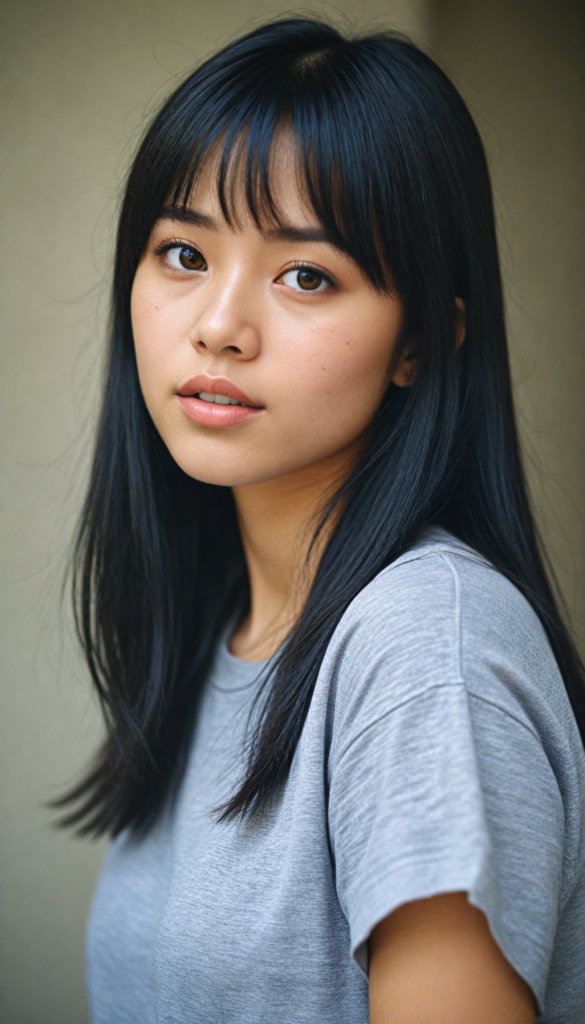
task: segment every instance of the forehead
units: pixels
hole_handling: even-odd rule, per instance
[[[226,154],[222,140],[208,152],[198,166],[192,185],[178,197],[176,193],[169,205],[173,207],[194,208],[215,218],[220,217],[235,230],[253,224],[267,234],[288,225],[318,229],[322,226],[310,200],[300,147],[295,141],[292,131],[281,131],[272,139],[266,159],[262,161],[249,153],[245,136],[237,139]]]

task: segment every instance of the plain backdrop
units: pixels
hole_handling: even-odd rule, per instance
[[[100,739],[100,721],[86,674],[74,644],[67,607],[60,599],[64,565],[86,477],[102,362],[115,214],[125,171],[146,119],[192,66],[240,31],[292,8],[277,0],[6,0],[1,6],[1,279],[2,300],[0,560],[1,638],[1,920],[0,1017],[4,1024],[81,1024],[88,1019],[84,980],[84,926],[105,843],[82,842],[53,828],[45,803],[75,778]],[[585,419],[583,330],[585,5],[567,0],[428,0],[337,0],[336,4],[308,3],[301,8],[348,26],[389,26],[407,31],[442,64],[465,95],[485,139],[495,185],[516,394],[530,480],[543,535],[576,629],[585,617],[584,468]]]

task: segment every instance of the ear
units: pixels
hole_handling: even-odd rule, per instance
[[[391,377],[391,382],[400,387],[408,386],[414,382],[416,371],[417,359],[414,350],[410,344],[407,344]]]
[[[408,386],[414,382],[416,371],[416,365],[417,361],[415,353],[411,345],[407,345],[392,375],[391,382],[400,387]],[[466,333],[466,309],[464,300],[459,297],[455,297],[456,311],[456,334],[455,339],[457,352],[465,339]]]

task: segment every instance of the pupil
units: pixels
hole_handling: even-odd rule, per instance
[[[180,262],[188,269],[199,269],[202,264],[202,258],[200,253],[196,250],[187,247],[183,247],[180,252]]]
[[[313,290],[319,287],[321,280],[320,275],[308,270],[302,270],[298,272],[298,282],[303,290]]]

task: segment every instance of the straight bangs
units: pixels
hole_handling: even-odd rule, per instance
[[[458,225],[451,199],[454,188],[460,187],[463,216],[480,196],[488,197],[487,219],[492,215],[489,180],[481,143],[463,102],[441,71],[408,41],[391,34],[346,40],[331,27],[318,22],[288,21],[285,28],[277,22],[234,44],[196,70],[160,110],[144,140],[131,171],[119,228],[117,285],[120,302],[124,303],[153,225],[163,207],[187,208],[201,172],[210,173],[225,220],[236,228],[245,213],[261,228],[283,225],[279,202],[278,168],[283,158],[294,161],[299,192],[333,244],[353,259],[376,290],[399,293],[405,307],[405,331],[419,348],[418,384],[425,376],[428,357],[437,369],[447,349],[452,356],[455,327],[454,295],[468,301],[469,248],[475,248],[473,220]],[[476,183],[473,197],[464,195],[470,180]],[[453,149],[458,148],[461,167],[453,165]],[[488,262],[498,259],[495,250],[485,255]],[[469,143],[461,149],[462,131]]]
[[[280,30],[277,22],[258,37],[257,48],[265,53],[238,53],[238,43],[194,72],[165,104],[145,137],[130,175],[127,210],[123,210],[119,236],[122,246],[127,238],[127,213],[136,225],[134,254],[126,265],[133,276],[147,236],[163,205],[187,207],[200,172],[212,167],[222,212],[229,225],[237,225],[242,212],[247,212],[259,227],[282,225],[278,202],[278,183],[273,172],[275,151],[285,140],[296,163],[298,189],[333,243],[354,260],[378,291],[391,290],[403,244],[403,227],[395,199],[403,192],[404,144],[391,113],[403,117],[397,98],[388,95],[388,78],[376,66],[376,54],[368,54],[368,40],[345,41],[329,25],[301,22],[306,52],[299,54],[301,38],[283,54],[283,46],[270,48],[272,34]],[[405,40],[401,45],[417,53]]]
[[[285,227],[279,202],[278,168],[283,162],[294,162],[296,184],[301,197],[326,232],[330,242],[353,259],[377,291],[391,291],[391,256],[388,243],[395,231],[388,231],[389,208],[383,201],[383,188],[374,164],[366,157],[372,150],[371,127],[359,104],[351,103],[352,96],[359,91],[358,73],[349,60],[337,60],[333,77],[323,75],[333,59],[323,51],[294,66],[293,77],[281,68],[274,72],[274,81],[267,82],[265,72],[252,89],[244,80],[240,98],[238,80],[231,80],[219,110],[216,96],[208,96],[210,111],[205,110],[205,96],[192,121],[192,135],[203,129],[195,140],[182,136],[180,150],[173,156],[169,153],[169,167],[179,165],[169,188],[169,206],[182,210],[188,207],[201,172],[210,174],[222,213],[229,227],[240,228],[247,213],[260,230]]]

